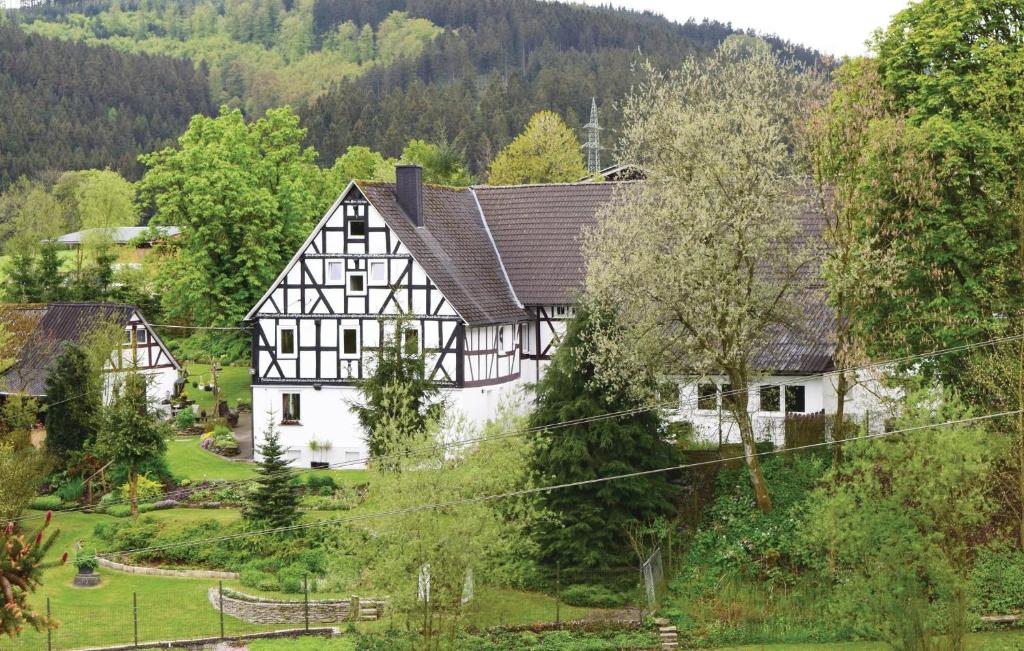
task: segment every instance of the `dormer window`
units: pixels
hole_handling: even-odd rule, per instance
[[[352,220],[348,222],[348,234],[350,238],[365,238],[367,230],[366,220],[358,219],[356,220]]]

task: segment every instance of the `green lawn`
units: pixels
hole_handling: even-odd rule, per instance
[[[240,400],[247,403],[251,401],[249,366],[224,366],[218,373],[218,382],[222,399],[226,401],[230,408],[235,408]],[[209,364],[186,362],[184,366],[189,375],[185,391],[186,395],[197,403],[200,408],[212,414],[213,406],[213,392],[202,389],[204,385],[212,382],[212,378]],[[198,383],[199,387],[192,387],[193,380]]]
[[[193,481],[212,480],[241,480],[250,479],[256,476],[256,465],[246,462],[232,461],[201,448],[197,438],[186,438],[168,441],[166,458],[171,474],[178,479],[189,479]]]
[[[46,570],[42,588],[29,599],[33,607],[44,610],[49,597],[52,614],[61,624],[53,634],[54,649],[71,649],[85,646],[129,643],[134,639],[133,598],[137,600],[139,641],[166,640],[218,635],[220,631],[219,613],[209,602],[207,591],[219,583],[215,580],[131,575],[101,568],[102,584],[95,589],[73,588],[74,567],[70,564]],[[554,620],[555,602],[547,595],[481,587],[477,591],[476,606],[466,619],[467,623],[479,626]],[[57,513],[51,526],[60,530],[60,534],[48,557],[55,560],[66,550],[73,554],[76,543],[89,550],[96,545],[92,532],[97,523],[118,520],[108,515],[77,513]],[[207,519],[230,521],[240,517],[237,510],[172,509],[149,513],[146,517],[185,524]],[[349,640],[340,639],[324,642],[318,639],[300,641],[262,642],[253,651],[324,649],[330,651],[348,651]],[[0,646],[4,650],[25,651],[46,648],[46,635],[28,630],[11,647]],[[225,634],[236,635],[282,627],[251,625],[226,616]],[[385,619],[381,621],[358,624],[361,631],[378,631],[405,623]],[[563,619],[581,618],[586,610],[562,605],[559,613]],[[257,592],[240,586],[234,581],[224,581],[225,586],[252,593]],[[339,517],[342,513],[308,513],[306,517]],[[286,598],[282,594],[262,593],[275,598]]]
[[[310,637],[305,637],[286,639],[262,640],[255,641],[249,644],[250,651],[354,651],[355,647],[351,639],[343,637],[334,638]]]
[[[248,462],[232,461],[201,448],[196,438],[184,438],[169,441],[166,457],[171,474],[179,479],[189,479],[193,481],[212,480],[246,480],[256,477],[256,465]],[[373,474],[371,470],[357,469],[336,469],[332,470],[299,470],[300,475],[328,473],[339,483],[349,485],[369,482]]]

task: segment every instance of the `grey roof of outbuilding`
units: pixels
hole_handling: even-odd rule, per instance
[[[596,224],[596,216],[600,207],[613,200],[616,191],[623,183],[574,183],[538,185],[476,187],[475,191],[516,295],[524,305],[548,305],[571,304],[583,287],[585,268],[581,239],[584,229]]]
[[[22,393],[34,396],[46,396],[46,378],[52,365],[61,354],[63,345],[69,343],[82,345],[95,329],[105,323],[127,324],[136,308],[132,305],[92,303],[52,303],[48,304],[14,304],[0,305],[0,323],[11,337],[10,349],[2,354],[15,362],[0,373],[0,393]]]
[[[500,323],[524,319],[528,316],[516,299],[503,271],[502,266],[482,218],[471,189],[424,185],[423,190],[424,227],[416,227],[397,203],[394,183],[357,181],[356,186],[376,209],[421,266],[428,276],[466,322],[471,324]]]
[[[107,233],[113,243],[126,244],[150,231],[150,227],[138,226],[135,227],[93,228],[73,232],[62,235],[56,239],[57,243],[72,245],[81,244],[84,238],[93,233],[102,234]],[[173,226],[155,226],[157,235],[164,237],[173,237],[180,234],[180,228]]]

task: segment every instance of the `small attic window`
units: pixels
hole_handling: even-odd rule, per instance
[[[348,235],[353,238],[364,238],[366,235],[366,220],[362,219],[348,221]]]

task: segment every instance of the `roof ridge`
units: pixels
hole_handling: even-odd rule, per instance
[[[616,180],[599,182],[585,181],[574,181],[564,182],[542,183],[504,184],[498,184],[494,185],[486,184],[476,184],[468,187],[475,189],[496,189],[519,188],[567,187],[599,187],[605,185],[618,185],[642,183],[642,180]]]

